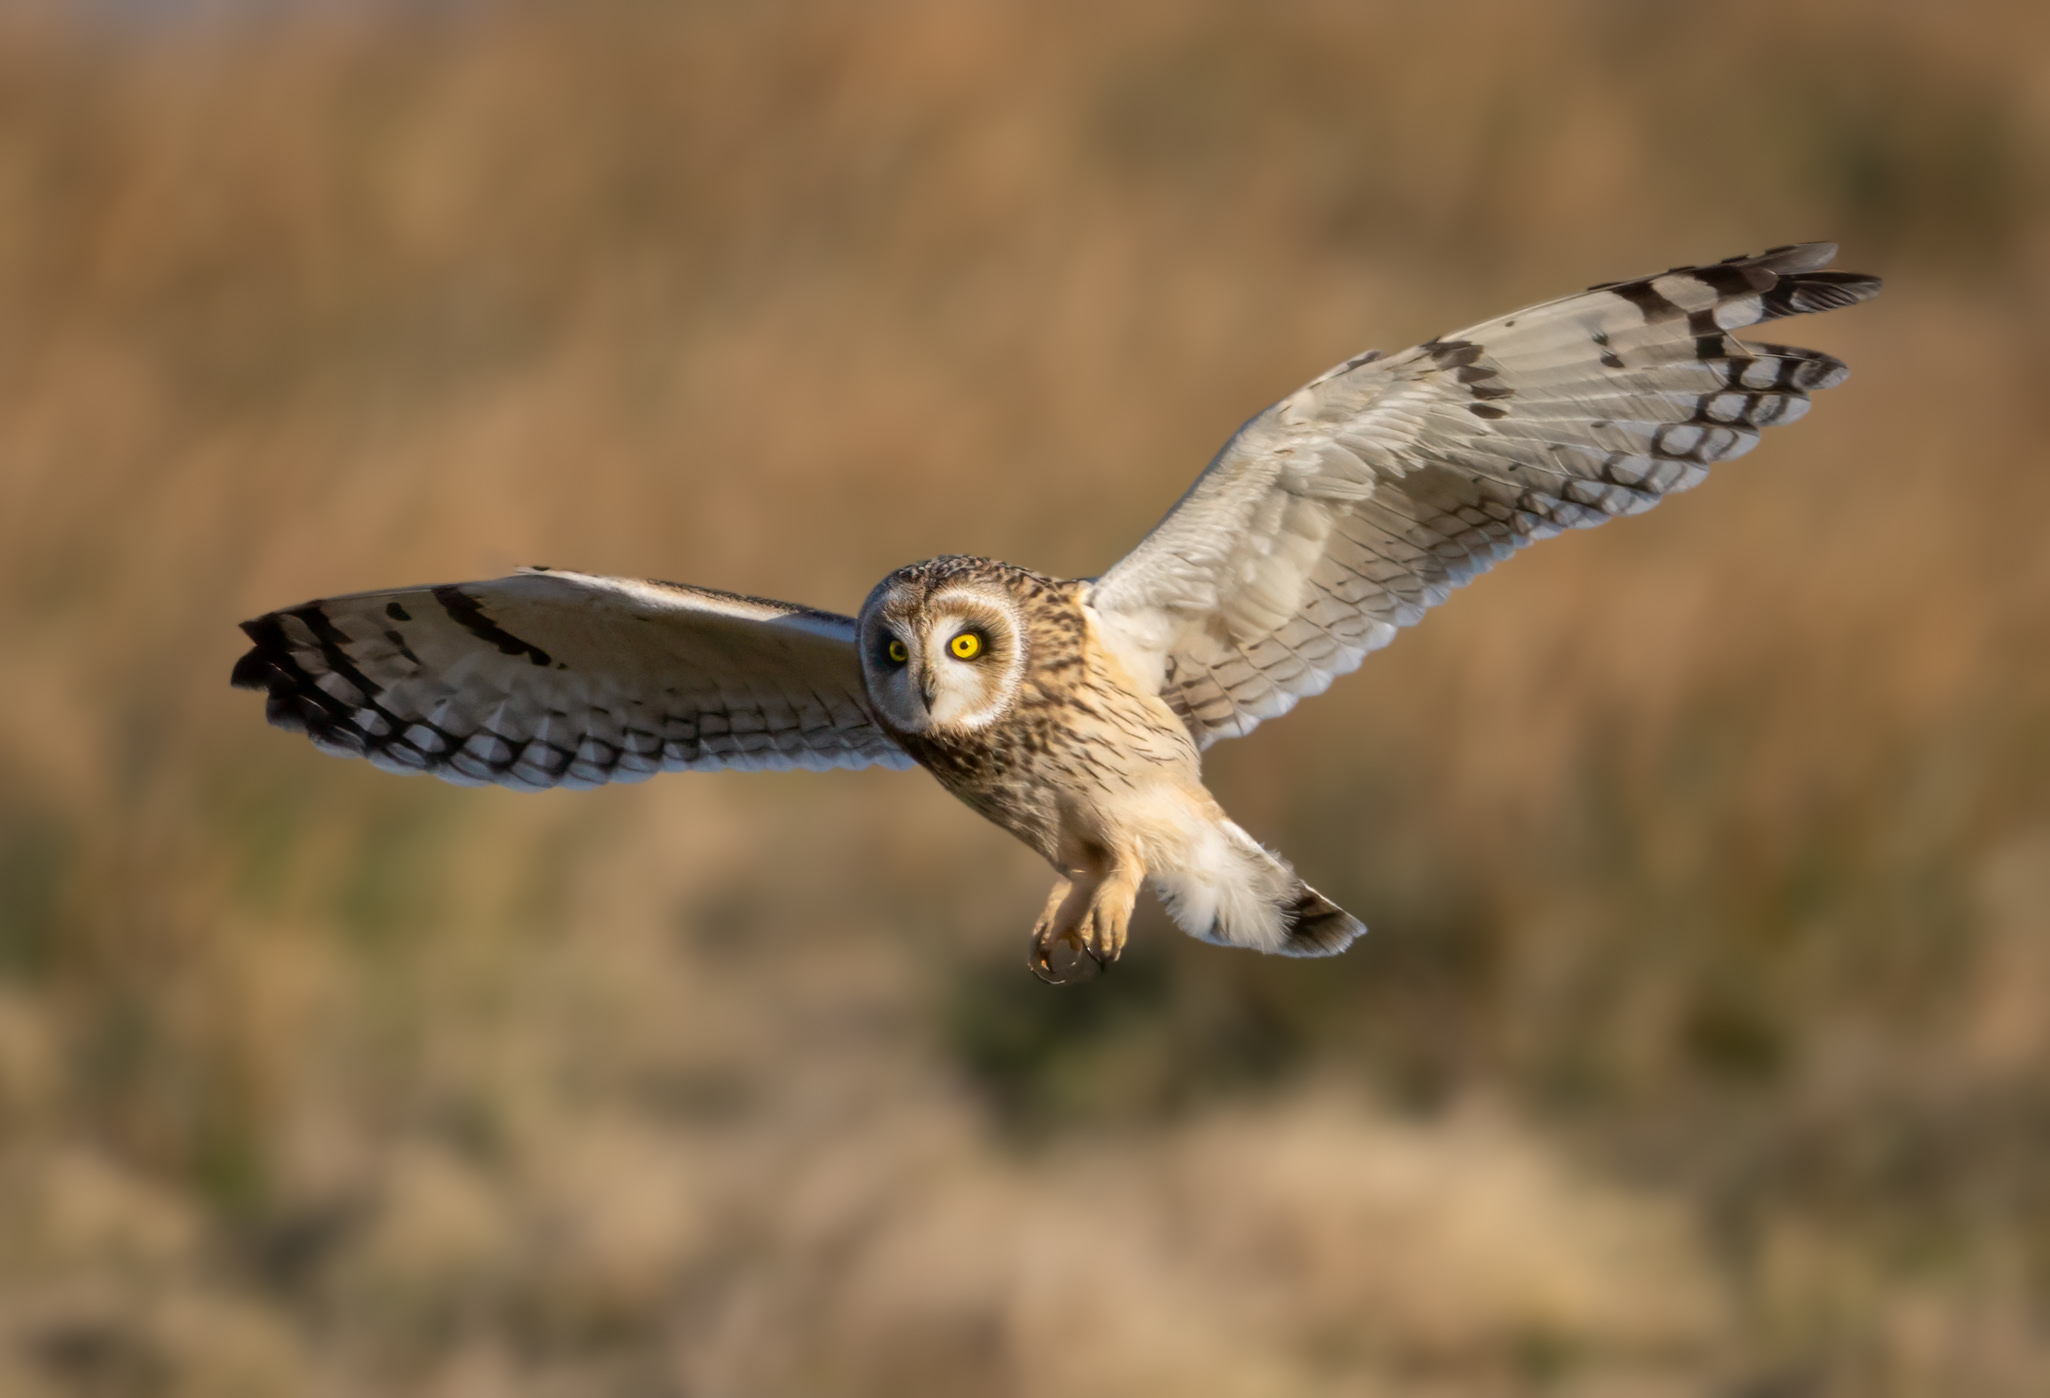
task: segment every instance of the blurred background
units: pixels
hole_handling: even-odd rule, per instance
[[[2037,3],[1416,4],[1030,3],[16,3],[0,15],[0,1384],[5,1395],[1703,1395],[1774,1398],[2050,1392],[2050,491],[2039,413],[2050,330],[2050,10]],[[1090,988],[1049,990],[1022,963],[1049,871],[918,773],[691,775],[579,795],[460,790],[323,758],[226,685],[243,617],[325,593],[492,576],[525,562],[685,580],[852,611],[882,573],[935,552],[986,553],[1066,576],[1097,573],[1149,528],[1243,417],[1354,351],[1403,345],[1594,282],[1813,237],[1889,283],[1879,301],[1787,330],[1854,366],[1808,418],[1649,517],[1553,541],[1480,581],[1329,693],[1208,759],[1223,804],[1374,930],[1340,961],[1296,964],[1193,944],[1146,902],[1125,963]]]

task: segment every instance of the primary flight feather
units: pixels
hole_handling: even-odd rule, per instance
[[[323,598],[243,623],[253,645],[234,668],[235,685],[267,691],[269,721],[390,770],[530,789],[640,780],[663,770],[923,765],[963,800],[1041,852],[1061,874],[1032,936],[1031,965],[1047,980],[1085,979],[1120,954],[1137,888],[1148,883],[1192,936],[1289,955],[1333,955],[1365,930],[1227,818],[1200,781],[1199,752],[1317,694],[1470,579],[1536,539],[1649,508],[1807,410],[1809,393],[1842,382],[1846,366],[1824,353],[1738,338],[1758,322],[1854,304],[1877,294],[1879,279],[1827,268],[1836,248],[1817,242],[1596,287],[1385,356],[1360,354],[1249,420],[1149,536],[1099,579],[1060,581],[994,560],[948,557],[911,565],[882,580],[856,618],[702,588],[535,569],[497,580]]]

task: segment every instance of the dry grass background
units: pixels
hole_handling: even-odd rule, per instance
[[[29,1394],[2020,1395],[2050,1388],[2050,496],[2038,414],[2050,337],[2050,12],[2037,5],[840,4],[257,6],[139,19],[21,3],[0,18],[0,1392]],[[1480,582],[1350,681],[1211,759],[1225,805],[1376,930],[1340,963],[1284,964],[1193,945],[1148,912],[1127,966],[1089,990],[1047,991],[1020,964],[1046,871],[916,774],[714,776],[548,798],[450,789],[322,759],[225,686],[241,617],[319,593],[492,574],[520,561],[687,579],[850,610],[890,567],[945,550],[1094,573],[1150,524],[1242,417],[1344,355],[1401,344],[1593,281],[1804,237],[1837,237],[1887,295],[1792,337],[1845,354],[1856,371],[1810,418],[1651,517],[1550,543]]]

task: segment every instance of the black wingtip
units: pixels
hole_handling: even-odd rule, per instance
[[[1837,255],[1837,245],[1828,241],[1781,245],[1760,253],[1731,256],[1716,263],[1675,266],[1660,276],[1692,275],[1724,294],[1737,295],[1749,290],[1763,290],[1767,304],[1764,319],[1836,309],[1871,298],[1883,287],[1880,277],[1832,268],[1827,265]],[[1647,276],[1600,283],[1587,289],[1628,294],[1648,287],[1658,276]]]
[[[253,649],[238,658],[231,672],[230,683],[233,688],[255,691],[267,689],[269,685],[270,666],[259,650]]]
[[[287,678],[279,672],[279,661],[288,653],[278,614],[273,613],[239,623],[240,628],[254,645],[236,661],[229,681],[234,688],[257,691],[274,690]]]
[[[1783,275],[1776,286],[1765,294],[1762,319],[1773,319],[1791,315],[1817,313],[1858,304],[1877,295],[1882,285],[1880,277],[1830,269]]]
[[[281,680],[276,664],[260,645],[252,648],[237,659],[231,672],[230,683],[233,688],[252,691],[274,691]]]
[[[268,723],[283,730],[304,734],[323,744],[360,751],[362,738],[349,721],[347,709],[319,688],[295,659],[279,613],[272,613],[240,624],[253,643],[252,648],[238,659],[229,677],[232,687],[267,693],[265,712]]]

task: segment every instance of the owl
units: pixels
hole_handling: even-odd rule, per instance
[[[242,623],[252,645],[232,671],[235,686],[266,691],[269,722],[391,771],[533,790],[641,780],[667,770],[922,766],[959,799],[1042,854],[1059,875],[1031,934],[1029,966],[1052,983],[1087,979],[1119,958],[1140,886],[1150,886],[1183,930],[1205,941],[1296,957],[1340,953],[1365,929],[1229,818],[1201,781],[1201,753],[1322,691],[1467,581],[1535,540],[1648,509],[1807,410],[1810,393],[1842,382],[1847,368],[1826,353],[1738,338],[1759,322],[1851,305],[1877,293],[1878,279],[1828,268],[1836,249],[1816,242],[1599,286],[1385,356],[1360,353],[1248,420],[1154,530],[1100,578],[1065,581],[993,559],[948,556],[908,565],[880,581],[855,617],[698,587],[533,568],[493,581],[361,593],[312,601]]]

